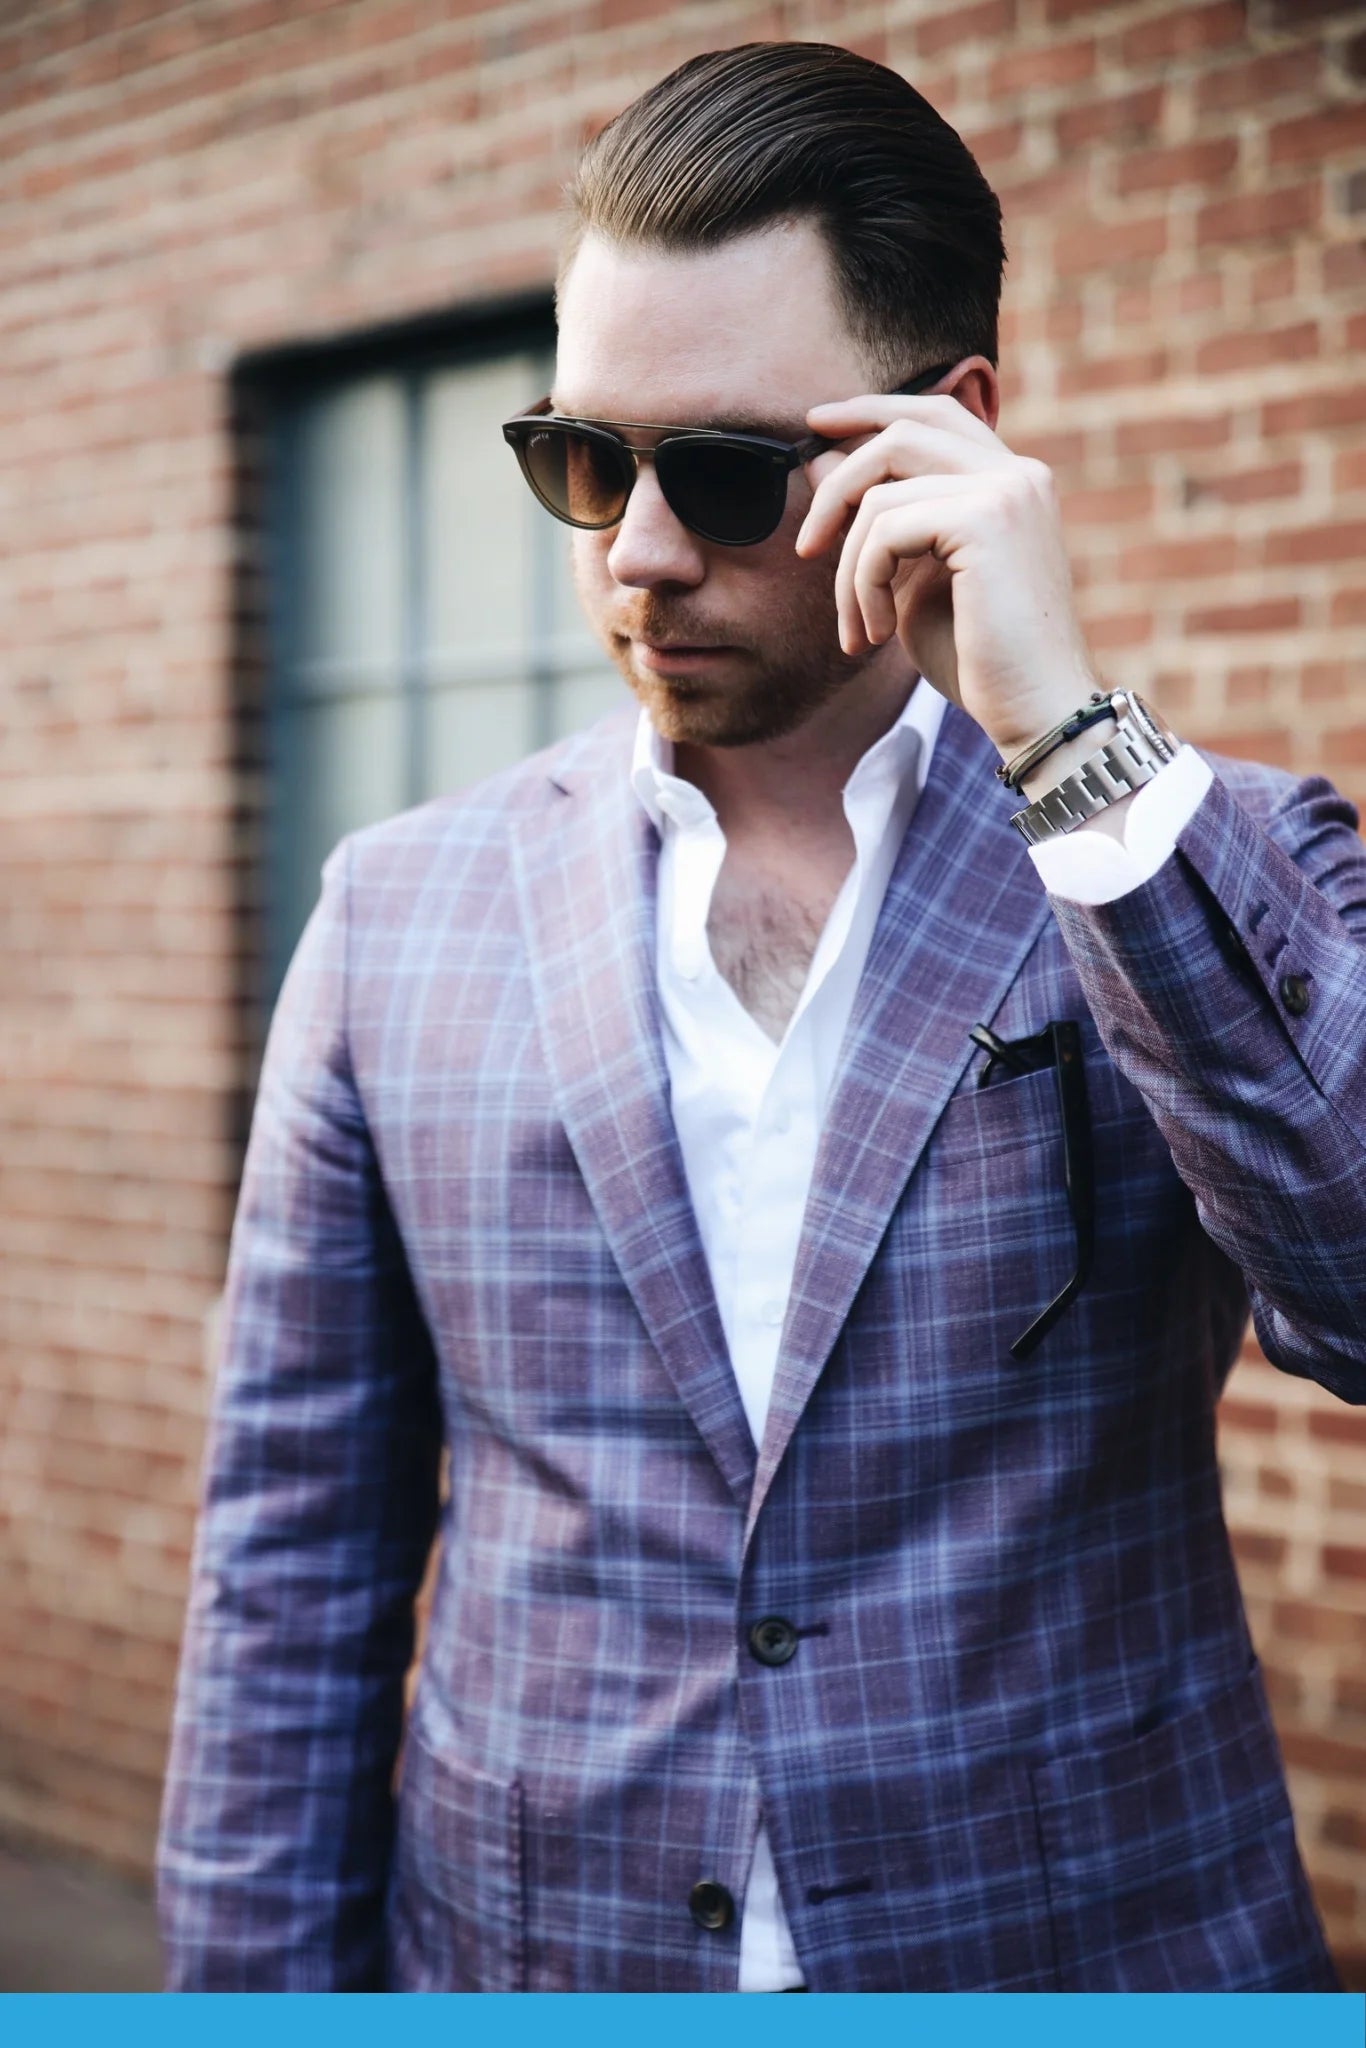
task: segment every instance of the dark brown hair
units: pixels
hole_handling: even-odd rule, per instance
[[[999,201],[958,133],[896,71],[835,45],[805,42],[757,42],[693,57],[635,99],[588,143],[565,194],[569,220],[556,283],[557,298],[580,242],[590,232],[625,247],[683,253],[709,248],[783,219],[810,219],[820,228],[831,258],[836,292],[850,334],[888,389],[938,361],[978,354],[997,364],[999,299],[1005,258]]]

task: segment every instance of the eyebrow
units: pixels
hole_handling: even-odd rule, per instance
[[[708,413],[689,420],[655,423],[681,428],[695,428],[726,432],[753,433],[785,441],[798,442],[812,436],[804,420],[782,419],[752,411],[736,409],[720,413]],[[605,420],[616,415],[593,414],[561,406],[552,390],[550,397],[553,411],[567,417],[589,420]]]

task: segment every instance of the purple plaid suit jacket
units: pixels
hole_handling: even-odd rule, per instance
[[[173,1987],[733,1990],[740,1930],[696,1925],[688,1894],[705,1877],[742,1896],[762,1805],[796,1945],[813,1990],[1310,1989],[1337,1985],[1308,1889],[1221,1512],[1213,1411],[1251,1307],[1273,1362],[1366,1402],[1366,866],[1351,807],[1328,786],[1229,761],[1162,872],[1106,908],[1050,902],[993,789],[994,749],[950,708],[864,972],[815,1170],[765,1439],[756,1456],[729,1364],[671,1121],[653,978],[655,837],[627,784],[632,710],[482,786],[350,836],[336,850],[273,1020],[232,1242],[222,1345],[159,1851],[159,1902]],[[1073,1249],[1051,1072],[978,1083],[977,1021],[1015,1039],[1064,1016],[1080,1021],[1095,1142],[1097,1256],[1088,1286],[1027,1364],[1008,1346],[1069,1275]],[[440,1569],[395,1791],[414,1595],[439,1526]],[[758,1662],[747,1631],[773,1614],[801,1631],[788,1663]]]

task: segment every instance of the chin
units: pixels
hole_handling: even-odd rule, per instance
[[[632,677],[632,686],[660,736],[676,744],[718,748],[742,747],[778,738],[800,725],[809,707],[770,698],[756,699],[754,693],[649,677]]]

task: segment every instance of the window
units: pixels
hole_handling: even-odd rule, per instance
[[[549,389],[553,374],[553,333],[548,316],[478,340],[345,361],[298,360],[273,392],[269,412],[268,868],[266,894],[267,999],[272,1003],[317,893],[320,864],[345,832],[482,778],[625,701],[624,685],[583,622],[571,588],[568,532],[535,503],[499,430],[502,420]]]

